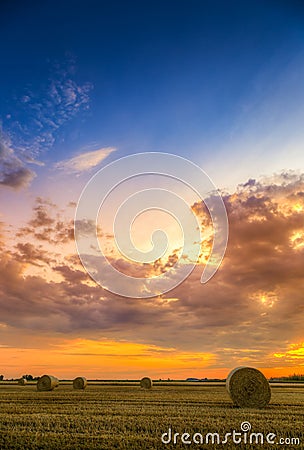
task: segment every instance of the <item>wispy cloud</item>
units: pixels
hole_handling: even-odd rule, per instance
[[[6,123],[10,135],[15,147],[21,151],[25,152],[28,157],[35,157],[41,153],[50,149],[56,141],[59,130],[63,125],[80,113],[89,109],[90,98],[89,94],[93,87],[92,83],[86,82],[81,84],[75,80],[75,68],[70,60],[66,67],[56,66],[47,82],[43,86],[39,87],[35,90],[31,89],[27,89],[24,95],[16,99],[17,108],[8,115],[9,119]]]
[[[11,106],[12,110],[7,112],[3,120],[3,125],[5,133],[5,140],[1,131],[0,138],[0,184],[19,189],[29,185],[36,174],[26,164],[43,165],[43,162],[39,161],[39,156],[52,148],[58,140],[63,141],[62,127],[79,114],[89,110],[90,97],[89,95],[94,85],[88,82],[80,83],[75,78],[75,69],[73,60],[68,60],[66,67],[57,66],[53,68],[50,77],[39,86],[24,89],[24,93],[15,99],[15,107]],[[85,166],[85,162],[75,160],[75,167],[79,170]],[[91,156],[90,163],[94,163]]]
[[[92,151],[83,153],[72,158],[56,163],[55,167],[64,170],[68,172],[73,172],[80,173],[91,169],[97,166],[106,158],[113,152],[116,150],[114,147],[106,147],[96,150]]]

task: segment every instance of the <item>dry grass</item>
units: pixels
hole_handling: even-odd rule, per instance
[[[304,438],[303,422],[304,418],[304,388],[274,388],[271,403],[263,410],[254,409],[246,410],[234,407],[226,391],[224,386],[188,385],[159,385],[155,382],[153,390],[141,390],[138,384],[126,386],[103,384],[89,385],[85,391],[72,390],[72,383],[60,386],[52,392],[37,392],[35,385],[20,386],[16,385],[0,385],[0,448],[5,450],[14,449],[40,450],[91,449],[151,450],[169,448],[181,449],[188,448],[202,448],[198,445],[165,445],[160,442],[161,434],[167,431],[169,426],[177,432],[218,432],[224,434],[232,429],[239,430],[241,422],[249,421],[254,431],[276,433],[280,436],[300,437],[303,446]],[[237,448],[268,448],[260,447],[238,445]],[[222,446],[230,450],[236,448],[234,444]],[[206,444],[203,448],[219,448]]]

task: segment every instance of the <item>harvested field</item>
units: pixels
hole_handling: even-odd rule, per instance
[[[161,436],[170,426],[174,433],[219,433],[222,439],[226,433],[235,429],[238,433],[242,422],[250,422],[253,433],[275,433],[278,438],[300,438],[301,445],[290,445],[289,448],[303,448],[304,438],[304,387],[273,387],[271,403],[264,410],[242,409],[234,407],[223,385],[218,385],[155,383],[152,390],[142,390],[137,383],[127,385],[97,383],[89,384],[85,391],[73,390],[72,383],[67,383],[50,392],[38,392],[34,383],[24,386],[0,384],[0,448],[7,449],[100,449],[123,449],[134,450],[174,448],[219,448],[210,442],[203,446],[192,443],[186,446],[178,440],[177,444],[170,443],[166,445],[161,442]],[[242,445],[236,447],[249,449],[262,448],[260,444]],[[222,448],[235,449],[236,445],[231,441]],[[271,448],[265,444],[263,448]]]

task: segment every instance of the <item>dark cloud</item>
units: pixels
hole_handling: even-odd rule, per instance
[[[94,237],[96,234],[96,230],[98,235],[101,235],[101,230],[99,226],[97,224],[97,230],[96,227],[96,222],[90,219],[84,219],[80,220],[76,220],[75,223],[75,229],[77,233],[77,237],[81,237],[93,235]]]
[[[82,270],[76,269],[77,270],[72,270],[69,266],[65,265],[60,265],[62,266],[55,266],[53,270],[61,274],[66,282],[67,282],[73,285],[76,285],[84,281],[88,281],[88,277],[87,273]]]
[[[22,262],[39,266],[41,266],[41,263],[48,264],[55,261],[54,259],[50,257],[48,252],[42,249],[42,246],[36,246],[30,243],[18,243],[15,247],[17,251],[15,255],[16,260]]]
[[[2,141],[2,137],[0,132],[0,185],[6,186],[14,189],[18,189],[23,188],[29,185],[35,176],[35,173],[27,167],[25,163],[15,154],[14,150]]]
[[[42,201],[37,201],[38,204],[33,208],[34,213],[34,217],[30,220],[29,225],[33,227],[33,228],[37,228],[47,226],[53,225],[55,221],[50,215],[47,209],[48,204],[44,204],[40,202]]]
[[[35,205],[33,208],[33,215],[25,227],[23,227],[16,233],[17,237],[21,238],[27,236],[35,240],[49,243],[53,245],[65,243],[72,241],[74,238],[74,224],[72,220],[63,220],[60,212],[57,206],[48,200],[37,197]]]

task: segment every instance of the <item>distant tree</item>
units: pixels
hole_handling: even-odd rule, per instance
[[[294,374],[286,376],[278,377],[272,377],[271,376],[270,381],[285,381],[283,382],[302,381],[303,383],[304,379],[304,375],[302,374],[295,374],[294,372]]]
[[[33,377],[31,374],[25,374],[27,375],[23,375],[23,379],[24,378],[28,381],[33,381],[34,378]]]
[[[0,375],[0,381],[3,381],[4,379],[4,375]]]

